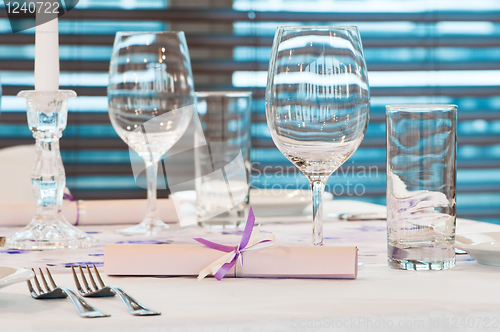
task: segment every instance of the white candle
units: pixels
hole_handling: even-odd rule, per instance
[[[40,91],[57,91],[59,88],[59,51],[58,20],[57,13],[44,13],[43,7],[36,16],[35,54],[35,90]]]

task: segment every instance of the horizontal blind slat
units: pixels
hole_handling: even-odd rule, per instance
[[[415,87],[372,87],[370,90],[371,96],[440,96],[461,97],[465,96],[476,97],[483,97],[500,95],[500,86],[417,86]],[[264,88],[236,88],[226,85],[197,85],[197,91],[229,91],[252,91],[255,98],[264,98]],[[67,86],[61,86],[60,89],[69,89],[73,90],[80,96],[107,96],[107,87]],[[16,95],[20,91],[33,89],[33,86],[15,85],[3,86],[3,95]]]
[[[390,48],[415,47],[500,47],[500,36],[496,35],[445,35],[441,36],[417,35],[411,35],[411,39],[406,35],[388,35],[385,37],[370,36],[370,33],[362,34],[362,39],[364,48]],[[228,48],[233,48],[237,46],[256,46],[260,47],[265,46],[272,47],[273,35],[265,36],[249,36],[227,35],[212,34],[196,35],[187,34],[186,39],[189,47]],[[79,34],[60,34],[60,45],[90,45],[113,46],[114,35],[96,34],[83,35]],[[0,44],[7,45],[34,45],[34,34],[6,34],[4,33],[0,35]]]
[[[107,20],[154,21],[211,22],[215,23],[240,21],[261,22],[286,22],[290,21],[305,22],[382,22],[390,21],[395,22],[408,21],[422,23],[432,23],[444,21],[463,21],[472,22],[477,21],[500,22],[500,11],[471,11],[437,10],[433,12],[424,11],[420,12],[361,12],[357,11],[349,12],[345,11],[339,12],[312,12],[268,11],[241,11],[230,9],[178,9],[174,8],[162,9],[150,9],[118,10],[114,8],[86,9],[79,9],[75,8],[60,18],[64,20]],[[3,10],[0,13],[0,18],[7,18],[7,12]]]
[[[417,71],[454,70],[500,70],[500,59],[498,60],[484,60],[479,62],[461,61],[446,61],[430,63],[431,62],[417,61],[409,63],[373,62],[367,61],[367,66],[369,71]],[[192,69],[194,73],[209,73],[213,74],[224,73],[232,73],[238,71],[267,71],[268,67],[268,62],[260,61],[209,60],[192,60]],[[108,72],[109,68],[109,61],[89,60],[60,60],[60,71],[83,72]],[[34,64],[33,60],[6,60],[2,59],[0,62],[0,68],[19,71],[34,71]]]

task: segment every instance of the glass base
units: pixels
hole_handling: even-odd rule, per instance
[[[388,264],[390,268],[405,270],[444,270],[452,268],[455,266],[455,252],[453,244],[445,244],[432,247],[427,246],[399,247],[388,245]]]
[[[159,219],[155,219],[147,218],[137,225],[120,230],[116,230],[120,234],[129,236],[136,235],[156,235],[170,229],[170,226],[166,224]]]
[[[202,227],[208,228],[223,229],[233,229],[237,228],[242,227],[246,224],[246,221],[237,221],[231,220],[233,221],[215,220],[207,220],[205,221],[198,221],[198,225]]]
[[[202,227],[209,228],[228,229],[232,229],[245,226],[249,212],[249,206],[241,204],[240,205],[230,210],[224,212],[212,217],[207,218],[207,209],[203,209],[198,206],[197,213],[198,225]]]
[[[7,239],[6,247],[18,249],[57,249],[68,248],[72,249],[93,246],[97,244],[98,240],[73,226],[61,216],[57,216],[55,220],[41,220],[36,218],[22,230],[15,233]]]

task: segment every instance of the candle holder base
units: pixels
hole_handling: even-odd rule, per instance
[[[44,220],[36,217],[25,227],[8,238],[6,247],[21,249],[52,249],[89,247],[95,245],[98,240],[73,226],[61,216],[57,216],[54,220]]]

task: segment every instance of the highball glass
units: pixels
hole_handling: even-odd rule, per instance
[[[388,246],[388,262],[390,267],[405,270],[441,270],[455,267],[455,253],[454,249],[455,235],[456,205],[455,193],[456,187],[456,135],[457,105],[388,105],[387,110],[387,222]]]

